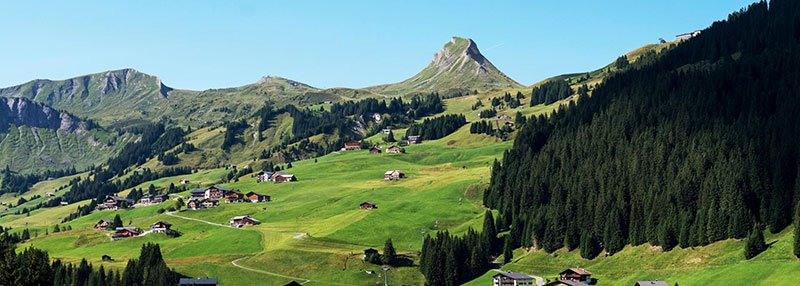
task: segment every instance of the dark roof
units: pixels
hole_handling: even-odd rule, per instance
[[[161,221],[160,221],[155,223],[152,225],[161,224],[168,226],[170,226],[173,225],[167,222]]]
[[[281,286],[299,286],[303,285],[293,280],[291,281],[286,283]]]
[[[229,191],[229,189],[225,187],[221,186],[213,186],[210,188],[208,189],[212,189],[211,188],[218,189],[224,191]]]
[[[369,249],[365,249],[364,252],[367,253],[378,253],[378,250],[377,250],[373,248],[367,248]]]
[[[134,201],[126,198],[115,196],[109,196],[109,198],[119,201],[121,200],[124,201],[132,202]]]
[[[575,267],[577,268],[570,268],[561,272],[560,274],[562,274],[568,272],[573,272],[580,275],[591,275],[592,273],[582,268],[581,268]]]
[[[529,276],[522,273],[512,272],[502,272],[493,276],[493,277],[500,276],[504,276],[513,279],[533,279],[533,278]]]
[[[199,189],[194,189],[196,190],[193,190],[189,193],[205,193],[205,190]]]
[[[250,196],[254,194],[259,196],[263,196],[265,195],[256,192],[252,192],[252,191],[248,193],[247,192],[246,196]]]
[[[636,283],[641,286],[669,286],[667,282],[663,281],[637,281]]]
[[[206,285],[211,284],[215,285],[219,283],[217,278],[180,278],[179,283],[181,285]]]
[[[544,285],[544,286],[553,285],[560,285],[564,284],[572,286],[587,286],[587,284],[581,282],[570,280],[558,280],[551,282]]]
[[[159,194],[157,195],[152,196],[154,197],[166,197],[169,195],[163,194]]]

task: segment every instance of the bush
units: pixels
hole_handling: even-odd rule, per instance
[[[158,214],[161,214],[165,212],[165,209],[161,208],[160,207],[157,211]]]
[[[167,208],[167,212],[168,211],[172,212],[175,211],[175,208],[172,206],[171,206]]]

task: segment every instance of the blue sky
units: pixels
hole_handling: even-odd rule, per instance
[[[472,38],[486,57],[511,78],[528,85],[553,75],[591,70],[603,66],[628,51],[662,38],[670,40],[677,34],[703,28],[752,2],[752,0],[564,1],[341,1],[154,1],[17,1],[0,4],[4,12],[0,22],[0,87],[15,85],[37,78],[63,79],[84,74],[129,67],[161,77],[164,83],[174,88],[201,89],[238,86],[251,83],[266,75],[281,76],[319,87],[360,87],[400,81],[413,75],[429,63],[434,53],[453,36]]]

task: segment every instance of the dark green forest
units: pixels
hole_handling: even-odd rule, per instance
[[[494,165],[491,184],[483,199],[486,205],[500,212],[499,223],[511,227],[511,247],[535,247],[551,252],[563,247],[571,250],[580,247],[583,257],[592,258],[604,250],[612,254],[627,245],[654,244],[666,250],[704,245],[728,238],[745,238],[759,224],[776,234],[792,223],[794,209],[800,196],[799,156],[800,122],[796,114],[800,107],[800,1],[773,0],[754,4],[714,24],[699,35],[663,53],[646,65],[633,65],[615,74],[594,88],[591,96],[580,96],[578,103],[559,110],[550,116],[529,119],[502,161]]]

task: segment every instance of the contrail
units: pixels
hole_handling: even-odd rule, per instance
[[[503,45],[504,45],[504,43],[500,43],[500,44],[495,45],[488,48],[483,51],[488,51],[499,47]]]

